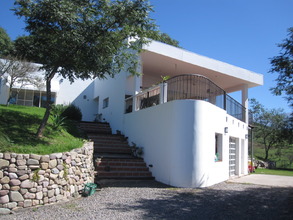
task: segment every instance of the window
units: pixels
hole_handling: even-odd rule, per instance
[[[107,108],[109,105],[109,98],[105,98],[103,101],[103,108]]]
[[[216,133],[215,136],[215,162],[222,161],[222,143],[223,137],[222,139],[222,134],[220,134]]]

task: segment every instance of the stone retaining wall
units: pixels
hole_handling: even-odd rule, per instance
[[[60,153],[56,153],[48,155],[23,154],[9,153],[0,153],[0,211],[12,210],[17,208],[28,207],[53,203],[79,196],[79,192],[83,190],[85,183],[94,182],[93,148],[93,143],[87,143],[81,148],[72,150],[71,152]]]

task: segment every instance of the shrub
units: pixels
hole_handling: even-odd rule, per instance
[[[61,114],[62,117],[66,117],[68,119],[77,121],[81,121],[82,117],[82,114],[80,109],[78,109],[80,108],[74,105],[75,104],[70,104]]]

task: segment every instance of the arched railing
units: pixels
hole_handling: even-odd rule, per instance
[[[163,103],[167,101],[187,99],[202,100],[206,101],[215,105],[227,111],[227,113],[240,120],[245,122],[245,107],[243,106],[230,96],[226,94],[226,92],[206,77],[201,75],[193,74],[187,74],[176,76],[171,78],[159,85],[148,89],[137,94],[134,99],[131,97],[126,100],[126,113],[131,112],[132,108],[133,100],[135,101],[134,105],[135,107],[135,111],[146,108]]]

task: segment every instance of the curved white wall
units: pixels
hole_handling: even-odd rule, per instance
[[[157,180],[170,185],[181,187],[203,187],[212,185],[223,181],[229,179],[229,136],[237,137],[243,145],[244,153],[247,153],[247,140],[245,140],[245,134],[247,134],[247,128],[244,123],[226,114],[227,112],[205,101],[193,100],[177,100],[124,115],[124,126],[123,131],[129,138],[129,143],[134,142],[139,146],[144,148],[144,158],[148,165],[153,164],[151,171]],[[215,150],[215,133],[219,133],[223,135],[223,160],[220,162],[214,162]],[[247,169],[239,167],[239,175],[247,173]],[[247,156],[243,156],[245,160],[241,164],[247,168]],[[224,128],[229,126],[229,134],[224,134]],[[243,152],[239,149],[238,153]]]

